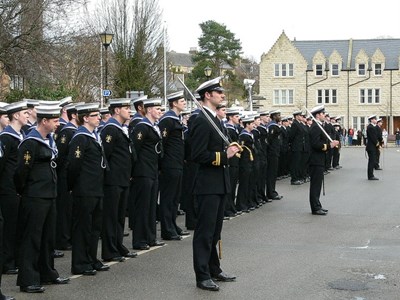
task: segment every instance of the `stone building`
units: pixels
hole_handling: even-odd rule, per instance
[[[289,40],[288,36],[283,32],[269,51],[262,55],[260,65],[260,95],[267,99],[263,102],[264,109],[280,109],[283,115],[290,115],[293,111],[306,108],[310,109],[314,106],[323,104],[331,116],[338,116],[342,117],[341,123],[347,128],[364,129],[368,122],[366,118],[370,115],[375,114],[383,118],[384,126],[392,134],[395,129],[400,126],[400,39],[336,40],[305,41]]]

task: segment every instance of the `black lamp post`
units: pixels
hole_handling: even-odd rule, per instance
[[[204,68],[204,73],[207,78],[207,81],[210,77],[212,72],[212,69],[208,66]]]
[[[105,70],[104,89],[107,90],[108,88],[108,54],[107,56],[108,51],[107,50],[112,41],[114,34],[105,31],[99,35],[102,43],[105,49]],[[103,102],[101,106],[103,107]],[[106,97],[103,98],[106,99]]]

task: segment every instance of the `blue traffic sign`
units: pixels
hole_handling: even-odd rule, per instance
[[[105,89],[104,89],[102,93],[104,97],[108,97],[111,96],[112,92],[111,94],[111,90]]]

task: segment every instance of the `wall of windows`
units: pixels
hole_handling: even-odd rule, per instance
[[[359,100],[360,104],[379,104],[380,102],[380,89],[360,89],[360,96]]]
[[[337,104],[337,90],[335,89],[321,89],[317,90],[317,104]]]
[[[293,77],[294,75],[294,64],[292,63],[276,63],[278,64],[274,64],[274,76],[277,77]]]
[[[294,102],[294,90],[292,89],[275,89],[274,92],[273,104],[276,105],[292,105]]]

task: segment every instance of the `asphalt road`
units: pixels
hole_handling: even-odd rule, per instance
[[[21,294],[16,284],[16,276],[3,275],[3,293],[13,295],[18,299],[235,299],[266,299],[343,300],[400,299],[400,205],[399,192],[400,148],[386,148],[380,160],[384,171],[374,171],[381,181],[367,181],[364,147],[342,148],[341,157],[342,169],[331,172],[325,179],[326,195],[321,197],[321,204],[330,211],[327,216],[311,216],[308,200],[309,184],[291,186],[288,179],[278,181],[277,190],[285,198],[267,204],[252,212],[224,222],[223,235],[223,258],[221,264],[224,271],[237,275],[237,281],[232,283],[220,283],[220,292],[208,292],[196,288],[192,262],[191,236],[181,241],[169,241],[166,246],[142,253],[136,258],[112,265],[111,271],[99,273],[95,276],[73,278],[67,286],[48,286],[43,294]],[[61,276],[70,276],[70,252],[66,252],[66,257],[56,260],[56,266]],[[131,245],[130,236],[126,240],[127,247]],[[184,220],[181,215],[178,220],[181,224]]]

